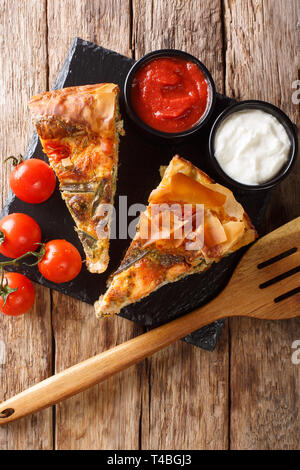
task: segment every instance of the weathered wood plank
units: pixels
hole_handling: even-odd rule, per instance
[[[36,93],[47,85],[46,21],[46,5],[44,1],[27,0],[20,2],[13,0],[0,0],[0,114],[0,158],[2,159],[11,154],[23,153],[26,147],[33,128],[27,108],[27,103],[30,96]],[[37,298],[33,310],[24,316],[15,318],[0,315],[0,401],[4,400],[31,385],[51,375],[51,336],[50,313],[50,292],[36,285]],[[52,415],[50,409],[0,428],[0,449],[52,449]],[[10,167],[0,163],[1,187],[1,203],[8,194],[8,178]]]
[[[225,448],[227,444],[227,385],[227,331],[225,331],[216,351],[211,354],[180,342],[148,360],[146,371],[143,364],[58,406],[56,412],[56,448],[138,448],[139,422],[141,417],[141,444],[143,448]],[[263,324],[253,320],[233,320],[231,324],[231,448],[299,448],[299,367],[291,363],[292,341],[300,338],[299,321]],[[226,93],[239,99],[254,98],[266,99],[280,106],[299,124],[299,108],[291,103],[292,82],[298,78],[299,60],[297,56],[297,0],[255,1],[228,1],[224,2],[227,44]],[[30,0],[20,2],[0,0],[0,41],[2,53],[0,59],[0,105],[1,155],[23,151],[32,128],[26,107],[28,97],[47,88],[45,33],[45,2]],[[135,1],[133,5],[133,43],[137,57],[152,49],[164,47],[178,47],[196,54],[212,71],[219,91],[223,91],[223,73],[220,2],[173,1]],[[48,0],[48,34],[51,86],[72,39],[77,35],[127,54],[130,50],[129,3],[116,1],[91,1],[85,2]],[[50,313],[48,290],[37,287],[37,305],[28,316],[15,319],[0,316],[0,371],[2,399],[51,374],[50,353]],[[56,367],[57,371],[139,333],[137,328],[120,318],[97,323],[90,307],[53,293],[53,321],[56,343]],[[51,409],[0,429],[0,449],[51,448]],[[299,214],[299,198],[295,187],[300,171],[299,162],[296,171],[276,190],[264,230],[270,229]],[[6,196],[8,170],[0,166],[2,199]],[[22,51],[15,49],[15,44],[19,44]]]
[[[49,86],[52,87],[72,41],[76,36],[96,43],[104,47],[112,49],[129,56],[131,55],[130,46],[130,20],[129,1],[119,0],[87,0],[83,1],[73,0],[69,0],[62,2],[55,0],[48,0],[48,39],[49,61]]]
[[[300,367],[291,363],[292,342],[300,338],[300,320],[292,320],[284,322],[263,322],[244,319],[230,320],[231,342],[231,426],[230,441],[232,449],[287,449],[300,448],[300,421],[299,417],[300,399]],[[297,0],[260,1],[248,0],[244,2],[225,0],[225,28],[227,44],[226,59],[226,94],[239,99],[261,99],[269,101],[280,107],[300,126],[299,105],[292,104],[292,82],[298,79],[299,67],[297,20],[297,4]],[[272,202],[264,228],[264,232],[270,230],[299,215],[300,207],[298,184],[300,173],[300,160],[292,174],[274,193]]]
[[[143,384],[144,390],[142,416],[142,449],[226,449],[228,445],[228,346],[227,328],[225,328],[215,351],[210,353],[180,341],[147,360],[147,369],[149,376],[149,389],[145,390],[146,382],[144,378]]]
[[[52,371],[51,350],[50,298],[49,291],[36,284],[36,301],[33,309],[24,316],[13,318],[1,315],[0,322],[0,380],[1,386],[0,397],[1,401],[6,399],[18,393],[51,375]],[[0,427],[0,450],[25,450],[38,449],[47,450],[53,448],[52,422],[52,409],[47,409],[18,421]]]
[[[104,383],[56,406],[56,449],[137,449],[139,445],[139,426],[141,402],[140,386],[142,366],[136,366]],[[91,1],[79,2],[75,0],[60,2],[48,0],[49,60],[50,87],[54,83],[56,75],[74,36],[78,36],[109,48],[114,49],[126,55],[130,55],[130,27],[129,2],[119,1]],[[100,321],[96,320],[93,308],[54,292],[53,297],[53,326],[56,348],[56,371],[62,370],[70,365],[122,342],[139,333],[141,329],[124,319],[118,317]]]
[[[139,444],[139,422],[141,410],[140,377],[141,366],[135,366],[103,383],[88,390],[56,406],[56,449],[137,449]],[[53,328],[55,336],[56,352],[56,372],[127,340],[140,333],[140,329],[122,318],[117,317],[104,320],[100,322],[96,319],[93,308],[56,293],[53,293]]]
[[[142,441],[142,449],[222,449],[227,448],[228,432],[228,417],[227,413],[228,403],[228,364],[227,331],[226,328],[215,352],[209,353],[181,342],[171,346],[147,361],[148,382],[143,378]],[[201,59],[211,71],[219,91],[223,91],[222,33],[221,28],[221,7],[219,1],[199,2],[195,0],[166,2],[160,1],[135,0],[133,4],[133,45],[136,58],[154,49],[167,48],[179,48],[190,52]]]
[[[224,81],[221,10],[221,2],[217,0],[202,2],[195,0],[175,0],[166,2],[162,0],[133,0],[133,13],[132,46],[137,58],[152,50],[166,48],[178,48],[193,54],[203,62],[211,72],[219,92],[223,91]]]
[[[226,38],[227,42],[226,59],[226,94],[240,100],[247,99],[260,99],[268,101],[282,108],[295,123],[300,124],[299,105],[292,103],[292,95],[295,90],[292,86],[293,82],[299,78],[299,24],[299,9],[297,0],[261,1],[248,0],[244,2],[226,0],[225,5]],[[300,201],[296,183],[299,179],[300,173],[300,160],[297,164],[292,173],[274,192],[272,203],[266,220],[265,231],[270,230],[299,215],[300,211]]]

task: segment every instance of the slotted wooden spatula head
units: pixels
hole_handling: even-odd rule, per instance
[[[238,265],[227,287],[217,299],[225,305],[229,302],[228,311],[228,316],[240,315],[266,319],[288,319],[300,315],[300,217],[284,225],[257,241],[246,253]]]

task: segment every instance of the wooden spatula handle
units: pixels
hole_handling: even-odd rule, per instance
[[[130,340],[65,370],[41,382],[0,404],[0,425],[15,420],[42,409],[50,406],[105,380],[116,373],[121,371],[140,361],[199,328],[206,325],[219,318],[218,313],[213,319],[208,305],[187,315]]]

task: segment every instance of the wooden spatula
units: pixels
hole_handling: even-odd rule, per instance
[[[214,321],[225,317],[242,316],[275,320],[293,318],[300,315],[300,217],[283,226],[257,241],[242,258],[228,284],[219,296],[201,308],[176,320],[137,337],[61,372],[39,383],[10,399],[0,404],[0,424],[10,422],[59,402],[92,386],[127,368],[198,329]]]

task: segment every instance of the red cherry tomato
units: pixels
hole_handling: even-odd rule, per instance
[[[0,220],[0,244],[4,234],[4,240],[0,246],[0,253],[10,258],[17,258],[29,251],[36,251],[41,240],[41,231],[39,226],[35,220],[26,214],[20,213],[13,213],[6,216]]]
[[[4,273],[4,285],[2,289],[18,289],[8,294],[5,304],[4,298],[2,293],[0,299],[0,312],[7,315],[16,316],[23,314],[30,310],[33,305],[35,298],[35,290],[33,285],[29,279],[25,276],[21,274],[17,273]]]
[[[54,192],[56,184],[55,174],[49,165],[45,162],[39,159],[28,159],[16,165],[10,175],[10,186],[15,195],[20,199],[28,203],[41,203],[47,200]]]
[[[70,281],[76,277],[81,270],[82,262],[80,254],[75,246],[65,240],[53,240],[45,244],[45,255],[39,263],[38,266],[40,273],[47,279],[56,283],[62,283]]]

